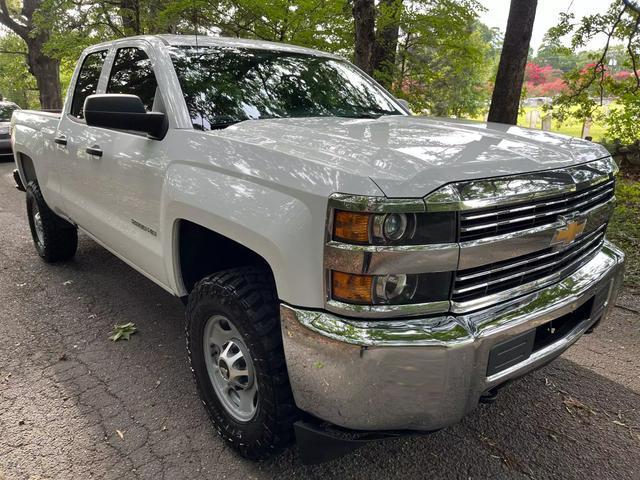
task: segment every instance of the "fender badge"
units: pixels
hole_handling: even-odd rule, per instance
[[[564,223],[564,226],[557,229],[551,241],[551,246],[567,246],[575,241],[576,238],[583,234],[588,219],[584,216],[577,215],[571,216],[565,216],[561,215],[557,218]]]

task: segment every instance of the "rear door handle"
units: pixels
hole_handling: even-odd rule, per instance
[[[89,147],[86,149],[86,153],[87,153],[94,156],[101,157],[102,157],[103,153],[103,152],[99,146],[97,145],[93,145],[95,146]]]
[[[67,140],[66,136],[61,134],[61,135],[54,137],[54,143],[58,145],[65,146],[67,145]]]

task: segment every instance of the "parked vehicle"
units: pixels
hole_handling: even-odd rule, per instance
[[[14,111],[19,109],[19,106],[11,102],[0,101],[0,160],[7,158],[11,158],[10,155],[12,155],[10,137],[10,127],[11,117]]]
[[[601,321],[614,302],[623,274],[624,254],[604,238],[613,207],[616,165],[604,148],[588,141],[506,125],[414,117],[392,96],[354,66],[334,55],[288,45],[236,39],[147,35],[100,44],[85,50],[73,76],[62,115],[19,110],[13,117],[15,159],[26,191],[27,211],[36,250],[46,262],[69,260],[76,252],[78,228],[185,303],[188,356],[202,400],[218,433],[245,458],[265,459],[298,439],[305,461],[321,461],[355,442],[406,432],[429,432],[455,424],[482,401],[492,399],[503,384],[549,362]]]

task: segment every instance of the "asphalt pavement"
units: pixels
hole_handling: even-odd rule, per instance
[[[0,172],[0,480],[19,479],[318,479],[555,478],[640,479],[640,291],[624,290],[613,313],[602,326],[548,366],[506,387],[492,405],[482,405],[460,424],[425,437],[396,439],[368,445],[350,455],[319,466],[302,466],[294,447],[271,462],[256,464],[240,458],[217,437],[198,398],[186,360],[183,326],[184,310],[181,302],[124,264],[83,234],[74,261],[54,266],[44,264],[34,251],[27,224],[23,194],[13,188],[12,163],[1,163]],[[139,330],[129,341],[111,342],[108,338],[114,323],[135,322]]]

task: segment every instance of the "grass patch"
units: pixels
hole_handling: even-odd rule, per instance
[[[561,125],[557,120],[552,119],[550,132],[558,133],[580,138],[582,133],[583,121],[572,118],[568,118]],[[525,107],[518,117],[518,125],[524,127],[528,127],[530,126],[526,120],[526,115],[529,111],[534,110],[540,111],[540,118],[534,128],[541,129],[541,118],[545,115],[542,111],[541,107]],[[589,135],[596,141],[603,140],[606,126],[601,122],[595,120],[591,125]]]
[[[550,132],[558,133],[580,138],[582,133],[582,120],[572,118],[568,118],[561,125],[556,119],[552,119],[551,128]],[[596,141],[600,141],[604,139],[606,127],[603,116],[610,109],[614,107],[614,103],[612,105],[604,107],[598,107],[596,111],[596,119],[592,122],[589,135]],[[521,111],[518,117],[518,126],[530,128],[530,124],[526,120],[527,113],[533,110],[539,110],[540,116],[534,128],[539,129],[543,128],[541,120],[544,115],[541,107],[524,107]],[[484,115],[480,115],[470,118],[480,121],[486,121],[486,113]]]
[[[626,266],[625,281],[626,285],[640,286],[640,181],[619,177],[616,188],[617,205],[608,229],[607,237],[625,252],[627,261]]]

